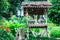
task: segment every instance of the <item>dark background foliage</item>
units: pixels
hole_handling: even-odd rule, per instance
[[[52,5],[52,6],[49,10],[48,16],[50,20],[54,23],[58,25],[60,25],[60,3],[59,5],[60,1],[60,0],[53,0],[51,1]]]

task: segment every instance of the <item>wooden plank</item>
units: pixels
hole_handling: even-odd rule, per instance
[[[22,2],[22,5],[46,5],[51,6],[52,4],[50,2],[46,1],[38,1],[40,2],[34,1],[36,2]]]
[[[52,4],[51,3],[47,1],[42,1],[44,2],[40,1],[38,2],[22,2],[22,6],[24,6],[24,8],[28,7],[32,7],[35,8],[33,7],[37,8],[35,7],[40,8],[50,8]]]
[[[48,25],[46,24],[29,24],[28,26],[31,28],[47,28]]]
[[[24,33],[22,28],[19,28],[17,31],[16,35],[16,39],[14,40],[23,40],[24,38]]]
[[[50,6],[22,6],[25,8],[50,8]]]

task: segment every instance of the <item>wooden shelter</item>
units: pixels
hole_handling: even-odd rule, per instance
[[[37,23],[29,23],[27,21],[28,26],[27,24],[28,28],[27,26],[27,36],[29,40],[29,28],[46,28],[47,35],[48,37],[48,31],[47,26],[48,28],[47,21],[47,14],[48,8],[50,8],[52,4],[50,2],[46,1],[32,1],[30,2],[22,2],[22,4],[24,11],[23,9],[24,13],[24,14],[27,18],[28,21],[28,16],[32,16],[30,17],[33,18],[33,21],[32,22],[34,22],[34,20],[35,20],[37,21],[35,22]],[[40,18],[40,15],[44,15],[45,19],[43,19],[47,22],[43,23],[38,23],[38,19]],[[37,19],[35,19],[34,19],[34,15],[35,15],[35,18]]]
[[[50,8],[52,4],[50,2],[46,1],[38,1],[40,2],[36,1],[32,1],[30,2],[22,2],[22,4],[24,11],[23,9],[24,13],[24,14],[26,17],[31,16],[31,18],[34,14],[36,16],[37,14],[37,19],[36,22],[40,17],[38,16],[42,15],[45,15],[45,19],[47,24],[47,12],[48,8]],[[47,26],[46,24],[45,26]],[[34,17],[33,16],[33,18],[34,18]]]
[[[24,16],[26,16],[27,20],[27,40],[29,39],[29,29],[32,28],[46,28],[46,34],[48,37],[48,31],[47,27],[48,29],[47,18],[47,14],[48,8],[50,8],[52,4],[48,1],[30,1],[28,2],[22,2],[22,4],[23,8],[22,13],[24,12]],[[19,31],[17,35],[20,34]],[[30,20],[29,18],[30,15]],[[29,20],[28,21],[28,19],[29,19]],[[44,21],[45,21],[45,22],[44,23]]]

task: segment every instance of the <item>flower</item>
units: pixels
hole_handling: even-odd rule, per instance
[[[1,28],[4,28],[4,25],[2,25]]]
[[[7,27],[6,26],[6,31],[9,31],[11,29]]]

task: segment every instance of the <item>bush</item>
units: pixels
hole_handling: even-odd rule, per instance
[[[60,37],[60,27],[53,27],[51,30],[51,37]]]
[[[25,17],[19,18],[15,16],[12,16],[10,20],[2,19],[1,18],[1,22],[0,25],[4,25],[4,28],[7,28],[5,27],[10,28],[10,30],[14,37],[16,36],[16,30],[21,27],[25,30],[24,31],[26,30],[26,22]]]
[[[8,29],[7,27],[5,30],[4,26],[1,26],[0,29],[0,40],[14,40],[14,36],[12,34]]]

